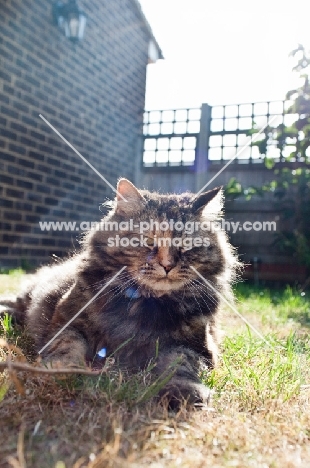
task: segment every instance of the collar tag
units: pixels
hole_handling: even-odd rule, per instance
[[[125,297],[129,298],[130,299],[137,299],[141,297],[141,295],[138,290],[138,289],[131,287],[130,287],[125,290]]]

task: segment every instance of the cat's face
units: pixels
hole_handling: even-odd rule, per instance
[[[193,279],[197,278],[190,265],[209,278],[223,270],[223,255],[218,241],[219,233],[211,231],[212,221],[218,216],[221,205],[221,196],[219,188],[194,198],[192,194],[172,195],[161,195],[144,191],[138,191],[127,179],[121,179],[118,185],[118,194],[115,211],[104,220],[109,223],[118,223],[108,225],[111,230],[98,233],[96,237],[97,246],[104,249],[109,260],[114,263],[115,269],[127,266],[126,272],[133,279],[141,294],[151,294],[158,296],[174,291],[184,289]]]

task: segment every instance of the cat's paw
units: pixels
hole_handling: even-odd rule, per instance
[[[160,391],[159,394],[160,402],[169,409],[174,411],[178,411],[182,406],[191,407],[201,407],[209,403],[210,399],[211,392],[209,388],[201,384],[194,382],[179,380],[180,381],[171,382]]]

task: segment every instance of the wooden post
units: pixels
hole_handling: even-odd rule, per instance
[[[132,182],[139,188],[141,189],[144,187],[140,184],[143,184],[144,180],[142,171],[143,157],[143,150],[144,140],[143,135],[139,135],[137,138],[135,146],[135,169],[134,178]]]
[[[211,118],[211,113],[212,107],[207,104],[202,104],[201,108],[200,131],[197,141],[195,170],[196,172],[196,180],[195,187],[197,193],[201,188],[202,186],[206,184],[207,180],[208,162],[208,152],[210,132]]]

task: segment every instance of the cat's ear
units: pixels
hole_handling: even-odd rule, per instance
[[[223,206],[223,191],[221,186],[220,186],[196,196],[192,202],[192,207],[194,212],[201,212],[205,216],[209,218],[214,218],[218,217],[221,213]]]
[[[117,199],[116,209],[116,213],[125,215],[132,214],[139,211],[141,208],[141,206],[145,204],[145,200],[138,190],[131,182],[124,178],[122,178],[118,181],[117,188],[117,194],[116,201]]]

